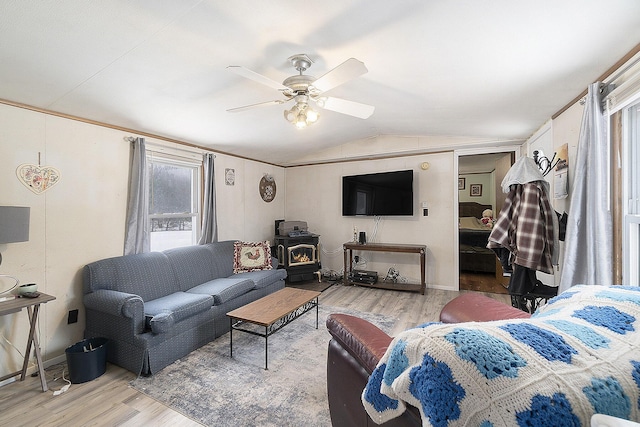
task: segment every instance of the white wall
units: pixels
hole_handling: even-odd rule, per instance
[[[38,284],[39,291],[55,296],[56,300],[45,304],[40,311],[38,330],[45,360],[63,354],[65,348],[82,338],[84,323],[82,300],[81,267],[88,262],[122,253],[129,157],[129,148],[120,132],[21,109],[0,105],[0,205],[31,206],[30,237],[29,242],[5,245],[2,249],[4,261],[0,268],[0,273],[16,276],[22,283],[33,282]],[[16,168],[23,163],[38,164],[39,152],[41,165],[55,167],[61,174],[61,181],[46,192],[36,195],[20,183],[16,176]],[[27,339],[28,325],[26,312],[0,317],[0,333],[23,353]],[[21,355],[2,339],[2,374],[18,370],[21,365]],[[67,325],[68,310],[80,309],[79,323]]]
[[[215,166],[216,182],[217,217],[219,229],[219,240],[240,240],[249,241],[268,240],[272,242],[274,235],[274,224],[276,219],[284,218],[285,195],[284,168],[222,154],[216,154]],[[263,201],[259,193],[259,183],[264,174],[272,175],[276,184],[276,197],[270,202]],[[235,182],[233,186],[225,185],[224,173],[226,168],[235,169]]]
[[[476,173],[474,174],[460,174],[459,177],[465,179],[465,190],[458,190],[458,198],[459,202],[475,202],[481,204],[486,204],[491,205],[495,210],[495,192],[494,173]],[[478,196],[470,196],[470,186],[473,184],[482,184],[482,195],[478,197]],[[497,216],[496,212],[493,216]]]
[[[40,291],[55,296],[56,300],[43,305],[40,314],[38,331],[44,360],[50,363],[64,359],[64,349],[83,338],[84,324],[81,272],[82,267],[89,262],[122,254],[123,244],[130,148],[123,138],[130,135],[116,130],[0,104],[0,205],[31,206],[30,238],[28,242],[0,245],[3,258],[0,273],[16,276],[23,283],[36,282]],[[284,169],[227,155],[218,154],[215,161],[217,187],[219,239],[272,240],[274,220],[284,216]],[[22,358],[27,339],[28,325],[26,311],[0,317],[0,334],[18,348],[14,348],[0,338],[0,376],[20,369]],[[38,152],[42,165],[58,168],[62,177],[59,183],[42,194],[36,195],[20,183],[16,176],[16,168],[23,163],[38,163]],[[264,173],[273,174],[279,187],[272,203],[263,202],[258,192],[258,183]],[[236,169],[236,182],[234,186],[224,186],[224,170],[227,166]],[[72,309],[79,309],[79,322],[67,326],[67,314]]]
[[[578,102],[569,108],[554,120],[552,124],[552,134],[554,151],[564,144],[568,144],[568,188],[568,197],[563,199],[554,199],[553,202],[554,209],[559,213],[566,212],[571,215],[570,207],[571,189],[573,187],[576,165],[576,158],[583,112],[585,107]],[[564,260],[565,242],[560,241],[559,268],[554,275],[556,285],[559,285],[562,272],[562,267]]]
[[[307,221],[310,230],[320,235],[323,252],[321,256],[323,267],[337,271],[343,271],[343,258],[342,243],[353,240],[353,229],[367,232],[367,241],[372,241],[375,225],[373,217],[343,217],[341,213],[341,194],[342,176],[387,171],[410,169],[414,170],[414,215],[410,217],[383,217],[378,227],[374,242],[423,244],[427,246],[427,287],[457,290],[458,282],[454,234],[457,229],[457,221],[454,216],[455,193],[457,189],[457,178],[453,152],[409,156],[379,160],[357,161],[286,168],[286,219]],[[418,284],[420,276],[417,255],[384,253],[362,253],[368,261],[364,269],[377,271],[383,278],[390,266],[396,266],[401,275]],[[422,216],[421,202],[428,202],[428,216]],[[421,170],[421,162],[430,162],[429,170]]]

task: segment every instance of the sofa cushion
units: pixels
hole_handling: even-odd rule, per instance
[[[162,312],[150,318],[147,318],[147,327],[150,328],[153,333],[156,334],[166,333],[171,330],[175,322],[173,315],[173,313],[166,311],[168,312]]]
[[[233,273],[233,267],[234,247],[235,241],[231,240],[216,242],[204,245],[203,246],[213,254],[213,261],[211,266],[214,271],[214,277],[218,278],[221,277],[230,277]]]
[[[201,245],[190,246],[171,249],[164,251],[176,278],[178,285],[179,291],[186,291],[198,285],[219,277],[216,272],[213,266],[214,257],[211,251],[207,248]]]
[[[218,278],[197,286],[187,291],[188,293],[209,295],[213,297],[213,305],[220,305],[254,289],[255,285],[252,280],[240,278]]]
[[[239,279],[248,279],[252,280],[254,284],[256,289],[262,289],[279,280],[287,278],[287,273],[285,269],[273,269],[271,270],[266,270],[247,272],[236,274],[232,277]]]
[[[189,317],[209,309],[213,303],[213,297],[209,295],[188,293],[184,292],[178,292],[149,301],[144,303],[144,309],[145,315],[149,322],[157,315],[161,314],[164,318],[170,313],[174,322],[178,322]]]
[[[84,267],[83,276],[84,294],[101,289],[105,289],[123,292],[140,296],[145,302],[179,291],[173,271],[165,254],[160,252],[148,252],[139,254],[115,257],[101,260],[89,264]]]
[[[233,272],[236,273],[256,271],[263,270],[269,270],[272,268],[271,261],[271,253],[269,244],[267,241],[261,242],[238,242],[240,241],[234,243],[234,257]]]

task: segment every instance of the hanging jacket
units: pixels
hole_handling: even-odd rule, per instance
[[[502,247],[510,250],[512,263],[531,269],[553,274],[553,266],[558,264],[558,235],[557,216],[551,205],[549,197],[549,184],[545,180],[532,159],[524,157],[514,164],[505,177],[502,183],[503,191],[508,192],[506,200],[489,237],[487,248],[492,249]]]

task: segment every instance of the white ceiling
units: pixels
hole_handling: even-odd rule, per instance
[[[465,136],[503,140],[523,140],[640,42],[640,0],[396,0],[328,0],[315,2],[240,0],[119,0],[83,1],[0,0],[0,98],[37,107],[166,137],[254,159],[285,165],[312,152],[379,135],[427,136]],[[299,131],[283,119],[283,106],[276,105],[238,113],[227,113],[230,108],[281,98],[279,92],[227,71],[227,65],[242,65],[279,82],[296,73],[286,59],[296,53],[307,53],[315,62],[307,73],[319,77],[352,56],[364,62],[370,72],[330,91],[329,95],[376,106],[373,116],[364,120],[322,109],[318,123]]]

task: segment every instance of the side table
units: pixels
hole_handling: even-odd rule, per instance
[[[56,299],[56,297],[42,293],[36,298],[16,297],[16,298],[0,302],[0,316],[6,315],[19,312],[24,308],[26,308],[29,316],[30,328],[26,350],[24,356],[24,362],[21,370],[6,375],[0,378],[0,382],[12,377],[20,375],[20,381],[24,380],[26,376],[32,344],[34,347],[39,375],[43,392],[48,390],[44,370],[37,334],[37,321],[40,305]]]
[[[348,242],[343,244],[344,260],[344,284],[350,284],[385,289],[419,292],[424,296],[426,287],[426,245],[407,244],[367,243],[363,244],[355,242]],[[372,284],[351,282],[348,279],[349,272],[353,270],[353,258],[352,254],[354,250],[359,251],[387,252],[406,253],[414,253],[419,255],[420,261],[420,271],[421,277],[419,285],[413,284],[377,283]]]

